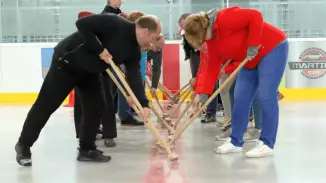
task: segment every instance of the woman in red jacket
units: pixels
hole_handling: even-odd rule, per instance
[[[262,132],[259,140],[255,148],[245,154],[249,157],[259,157],[272,155],[277,133],[279,115],[279,111],[277,95],[279,85],[285,69],[288,55],[288,44],[286,36],[281,30],[264,21],[261,12],[256,10],[236,7],[232,7],[219,10],[215,9],[207,13],[194,14],[189,16],[185,22],[185,36],[188,41],[194,48],[198,49],[202,46],[203,42],[207,42],[207,48],[210,58],[207,62],[200,63],[200,69],[195,88],[201,103],[205,102],[212,91],[216,80],[220,72],[221,63],[229,59],[237,61],[241,61],[247,58],[250,60],[238,74],[234,97],[234,109],[232,115],[232,132],[230,138],[221,146],[216,149],[216,153],[222,153],[241,152],[244,143],[243,138],[248,122],[250,108],[255,92],[259,92],[259,97],[262,108]]]

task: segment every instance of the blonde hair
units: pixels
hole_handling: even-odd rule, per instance
[[[189,15],[186,19],[184,25],[185,37],[189,44],[195,49],[199,49],[203,43],[206,37],[207,30],[209,26],[209,19],[207,14],[203,12],[199,12],[201,13]]]
[[[145,15],[144,13],[137,11],[133,11],[135,12],[132,12],[129,14],[128,15],[126,18],[130,21],[132,22],[136,22],[136,20],[137,20],[141,17]]]

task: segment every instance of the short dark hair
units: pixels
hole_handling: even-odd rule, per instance
[[[147,15],[143,16],[142,16],[137,19],[135,23],[141,27],[142,28],[147,28],[149,32],[156,32],[158,28],[158,21],[155,17]]]
[[[182,20],[184,20],[190,15],[192,14],[189,13],[185,13],[181,15],[178,21],[179,24]]]

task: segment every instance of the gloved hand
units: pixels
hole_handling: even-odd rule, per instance
[[[248,46],[247,53],[247,57],[250,61],[251,60],[258,55],[258,51],[259,47],[251,46],[249,48]]]

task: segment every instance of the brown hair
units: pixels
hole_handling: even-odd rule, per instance
[[[137,11],[133,11],[135,12],[132,12],[126,17],[128,20],[132,22],[136,22],[136,20],[145,15],[144,13]]]
[[[158,20],[155,16],[149,15],[145,15],[140,17],[135,21],[138,26],[142,28],[147,28],[149,32],[157,32],[159,26],[158,24]]]
[[[209,26],[209,19],[207,14],[202,12],[201,13],[189,15],[186,19],[184,25],[185,37],[190,45],[195,49],[199,49],[203,43],[206,37],[207,30]]]
[[[185,13],[181,15],[178,21],[179,24],[182,20],[184,20],[190,15],[192,14],[189,13]]]

